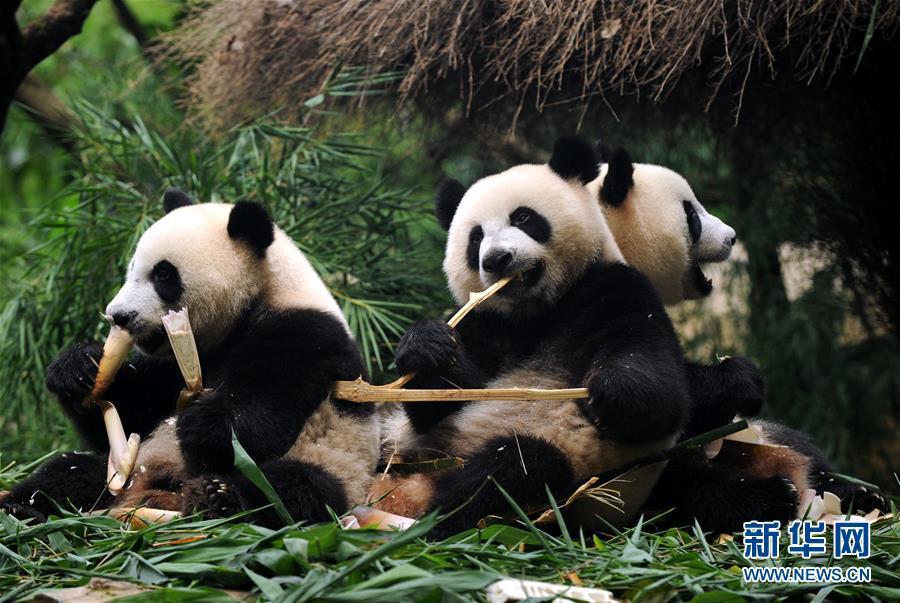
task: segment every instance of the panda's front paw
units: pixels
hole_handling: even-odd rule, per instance
[[[457,335],[450,326],[440,320],[422,320],[412,325],[404,334],[399,341],[395,354],[395,358],[398,371],[402,374],[412,373],[441,374],[457,365],[459,345]]]
[[[758,414],[765,399],[765,384],[758,367],[749,359],[737,356],[724,359],[719,365],[719,369],[725,373],[728,378],[724,380],[727,384],[725,397],[733,403],[735,412],[745,416],[754,416]]]
[[[228,472],[234,467],[234,455],[231,440],[232,435],[233,413],[226,400],[216,394],[212,394],[195,401],[178,414],[176,428],[176,434],[188,471],[194,475],[211,472]]]
[[[182,491],[183,498],[182,513],[188,515],[199,513],[205,518],[210,519],[231,517],[242,511],[243,508],[235,487],[225,476],[207,475],[190,480],[186,482]]]
[[[0,501],[0,510],[4,511],[8,514],[20,520],[26,520],[30,519],[35,520],[31,523],[45,523],[48,519],[43,513],[33,507],[26,505],[12,502]]]
[[[104,345],[98,342],[77,344],[65,350],[52,362],[48,368],[46,383],[47,388],[59,398],[62,403],[72,405],[77,409],[81,409],[81,401],[92,391]]]

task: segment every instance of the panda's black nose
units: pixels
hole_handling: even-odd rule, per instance
[[[733,246],[736,242],[736,236],[733,236],[731,239],[731,245]]]
[[[509,266],[513,257],[511,253],[507,251],[495,251],[488,254],[482,261],[482,266],[486,273],[503,273]]]
[[[133,325],[137,316],[137,312],[133,311],[129,311],[127,312],[117,312],[112,314],[111,316],[113,324],[124,329],[129,330]]]

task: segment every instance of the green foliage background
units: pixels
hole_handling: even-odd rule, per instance
[[[430,214],[430,199],[438,178],[445,173],[468,183],[519,158],[543,160],[555,136],[576,130],[628,148],[636,160],[667,165],[684,174],[708,209],[732,224],[755,258],[776,252],[785,242],[826,250],[805,291],[788,301],[776,275],[761,280],[744,258],[734,259],[717,284],[728,307],[714,313],[706,303],[688,303],[672,309],[690,357],[712,362],[717,355],[748,354],[762,366],[769,388],[766,413],[810,432],[843,469],[892,489],[900,451],[900,355],[896,335],[865,286],[866,266],[846,268],[859,258],[877,257],[879,241],[870,228],[885,207],[870,204],[868,214],[857,201],[869,193],[847,173],[872,180],[845,149],[860,132],[858,99],[843,90],[776,91],[785,122],[752,111],[753,97],[745,99],[744,127],[708,118],[677,102],[617,107],[617,120],[609,112],[557,113],[522,118],[523,128],[513,154],[470,129],[441,126],[410,108],[395,112],[372,106],[361,112],[337,111],[329,96],[356,95],[360,82],[350,69],[319,98],[297,100],[309,114],[305,127],[280,125],[277,115],[261,116],[259,122],[210,136],[200,130],[179,101],[183,74],[171,66],[150,70],[134,39],[118,24],[109,2],[98,2],[81,34],[36,69],[75,113],[80,126],[75,154],[66,153],[44,134],[22,108],[13,110],[0,142],[0,397],[0,454],[4,460],[29,460],[55,447],[76,448],[78,441],[41,385],[46,364],[65,346],[85,338],[102,338],[105,327],[98,314],[119,284],[126,259],[142,230],[161,214],[159,198],[167,186],[180,186],[200,200],[254,199],[265,203],[312,260],[342,304],[378,381],[389,377],[392,342],[412,319],[443,314],[451,305],[439,270],[443,236]],[[151,35],[173,27],[184,6],[177,0],[129,3]],[[24,2],[25,20],[44,11],[50,0]],[[816,135],[827,122],[828,137]]]

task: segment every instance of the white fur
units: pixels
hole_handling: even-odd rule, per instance
[[[693,286],[692,276],[687,273],[695,264],[725,261],[731,253],[735,231],[718,218],[708,213],[699,201],[688,183],[682,176],[667,168],[648,164],[634,164],[634,186],[623,203],[618,208],[603,204],[603,208],[609,227],[627,262],[647,276],[657,289],[666,304],[672,304],[699,296]],[[695,245],[691,240],[682,201],[689,201],[697,212],[701,225],[701,236]],[[600,175],[587,185],[593,199],[600,199],[599,193],[608,169],[608,163],[600,167]]]
[[[231,330],[235,322],[254,300],[260,298],[277,308],[309,308],[329,312],[347,326],[338,306],[303,254],[283,231],[276,228],[275,239],[267,250],[264,260],[259,259],[246,243],[229,237],[227,227],[232,204],[207,203],[179,207],[150,226],[139,241],[128,269],[124,285],[106,308],[107,315],[135,310],[139,317],[135,335],[140,346],[141,335],[161,328],[161,316],[169,309],[189,308],[192,326],[200,351],[214,349]],[[167,260],[178,268],[184,291],[182,298],[170,306],[158,297],[149,274],[160,260]],[[142,350],[147,353],[169,352],[167,343],[162,350]]]
[[[497,248],[509,249],[516,257],[514,261],[526,269],[538,261],[545,263],[545,272],[541,280],[529,293],[553,302],[554,295],[575,279],[593,262],[601,258],[611,262],[623,261],[622,255],[603,219],[602,210],[582,184],[564,181],[554,174],[547,165],[525,164],[479,180],[470,187],[459,204],[450,227],[443,266],[451,291],[458,303],[466,303],[470,293],[483,290],[497,279],[496,275],[470,270],[465,262],[470,230],[477,225],[482,226],[485,235],[480,248],[480,257]],[[509,215],[520,206],[526,206],[539,213],[550,222],[554,234],[546,244],[539,244],[517,228],[509,225]],[[511,302],[501,296],[495,296],[485,303],[501,310],[511,308]]]

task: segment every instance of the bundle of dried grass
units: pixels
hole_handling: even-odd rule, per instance
[[[295,108],[324,82],[337,64],[360,66],[372,75],[400,71],[405,74],[397,84],[399,104],[418,98],[437,85],[449,84],[450,94],[428,94],[428,104],[439,109],[455,106],[462,99],[469,110],[513,106],[515,116],[528,104],[541,111],[549,104],[569,101],[586,102],[607,91],[648,93],[659,99],[669,93],[689,69],[701,69],[710,86],[708,103],[732,77],[737,90],[742,92],[751,76],[774,77],[778,52],[787,49],[790,63],[777,66],[802,81],[831,77],[848,58],[859,59],[874,34],[892,35],[900,21],[900,4],[865,0],[845,0],[841,2],[780,2],[773,0],[709,0],[661,1],[657,0],[561,2],[474,0],[447,2],[408,0],[372,0],[366,1],[225,0],[200,4],[182,27],[167,38],[169,55],[198,65],[190,87],[194,104],[215,121],[235,121],[261,111]]]

